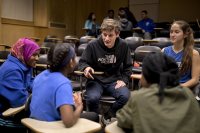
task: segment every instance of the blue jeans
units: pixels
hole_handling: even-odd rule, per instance
[[[123,87],[116,89],[115,88],[116,82],[114,83],[107,84],[103,84],[93,80],[91,80],[86,83],[86,96],[87,94],[86,100],[86,104],[89,110],[90,111],[94,112],[99,113],[99,101],[102,95],[103,94],[114,97],[116,101],[115,101],[110,109],[111,113],[114,115],[115,115],[117,110],[123,107],[126,103],[127,102],[130,95],[130,92],[128,88],[127,87]]]

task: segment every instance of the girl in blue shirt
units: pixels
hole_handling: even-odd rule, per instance
[[[164,48],[162,51],[169,56],[175,59],[175,60],[179,66],[180,72],[180,82],[182,86],[187,87],[192,89],[194,86],[198,84],[199,80],[200,66],[199,61],[200,63],[199,57],[199,53],[194,48],[193,50],[194,43],[193,32],[188,23],[184,21],[174,21],[172,25],[171,24],[170,35],[170,39],[173,44],[174,45]]]
[[[75,51],[69,44],[66,43],[62,44],[58,44],[51,48],[48,54],[48,62],[50,66],[50,68],[37,75],[33,83],[32,95],[32,99],[30,105],[30,113],[31,111],[30,117],[40,120],[45,121],[51,121],[62,120],[64,124],[66,127],[70,127],[74,125],[77,121],[80,116],[83,109],[83,106],[81,97],[80,93],[77,93],[74,98],[73,95],[73,91],[71,83],[71,81],[67,78],[68,74],[72,72],[76,64],[75,57]],[[98,121],[98,117],[95,113],[91,113],[90,112],[91,118],[93,114],[95,116],[92,118],[94,121]]]

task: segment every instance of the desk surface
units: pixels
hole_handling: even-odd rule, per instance
[[[35,132],[50,133],[79,133],[92,132],[99,131],[101,129],[101,125],[100,124],[83,118],[79,118],[79,119],[76,124],[72,127],[70,128],[66,128],[63,123],[62,121],[55,121],[51,122],[41,121],[30,118],[25,118],[21,120],[22,123],[33,131]]]
[[[65,38],[65,40],[68,40],[79,41],[79,38],[76,38],[72,37],[70,38]]]
[[[164,28],[154,28],[154,30],[162,30]]]
[[[64,40],[68,40],[78,42],[79,40],[79,38],[78,37],[69,35],[70,36],[65,36]]]
[[[25,109],[25,105],[22,106],[14,108],[10,108],[3,112],[2,115],[6,117],[9,116],[16,114],[24,109]]]
[[[143,41],[143,43],[158,43],[158,41],[156,40],[149,40],[145,39],[141,41]]]
[[[142,29],[138,27],[136,28],[132,28],[133,31],[142,31]]]
[[[0,44],[0,46],[7,47],[5,48],[10,48],[12,47],[6,44]]]
[[[40,38],[36,37],[29,37],[32,39],[36,41],[36,42],[40,41]]]
[[[195,43],[200,43],[200,40],[194,40]]]
[[[105,132],[108,133],[124,133],[124,132],[121,128],[117,126],[117,121],[114,122],[110,124],[105,127]]]
[[[46,64],[36,64],[36,67],[41,67],[47,69],[48,65]]]
[[[48,38],[48,40],[53,40],[58,41],[62,41],[62,39],[58,38]]]
[[[133,79],[141,79],[142,75],[143,74],[132,74],[131,77]]]
[[[84,74],[84,72],[82,71],[74,71],[74,73],[80,75]],[[94,72],[95,75],[100,75],[105,73],[103,72],[96,72],[98,71]]]
[[[1,64],[2,63],[6,61],[6,59],[0,59]]]

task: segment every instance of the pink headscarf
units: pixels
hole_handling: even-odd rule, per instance
[[[40,49],[40,48],[37,43],[32,40],[28,38],[20,38],[13,46],[12,45],[11,54],[17,58],[24,63],[26,63],[35,52]]]

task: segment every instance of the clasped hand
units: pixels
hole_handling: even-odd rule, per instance
[[[94,69],[90,67],[86,67],[84,71],[84,73],[85,77],[93,79],[95,78],[91,75],[94,74]]]

